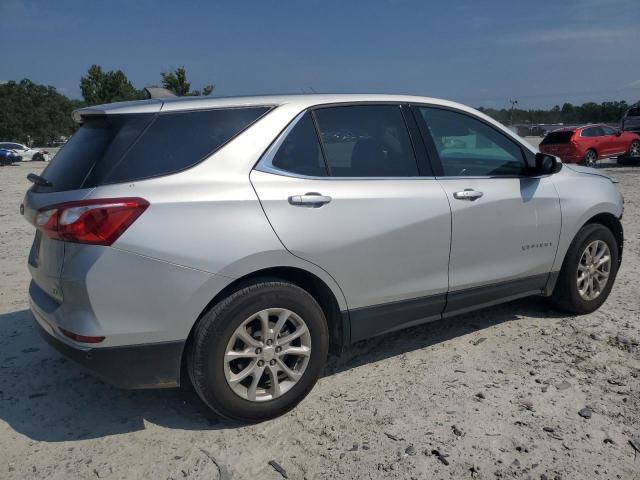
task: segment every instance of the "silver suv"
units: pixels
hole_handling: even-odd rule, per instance
[[[559,308],[579,315],[596,310],[610,293],[621,260],[623,199],[610,179],[593,169],[561,164],[555,157],[539,154],[520,138],[480,112],[452,102],[422,97],[382,95],[296,95],[235,98],[195,98],[124,103],[80,109],[73,116],[82,126],[40,175],[29,175],[34,184],[24,198],[24,215],[37,229],[28,262],[33,280],[28,291],[37,326],[50,344],[115,385],[126,388],[171,387],[190,381],[209,407],[224,417],[254,421],[279,415],[296,405],[312,388],[322,370],[330,346],[343,347],[355,341],[524,296],[547,296]]]

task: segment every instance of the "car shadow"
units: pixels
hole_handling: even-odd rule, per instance
[[[210,412],[204,404],[191,389],[119,390],[105,383],[83,368],[62,356],[43,341],[34,328],[30,311],[22,310],[0,315],[0,416],[12,429],[36,441],[55,442],[89,439],[143,430],[146,422],[169,428],[188,430],[214,430],[236,428],[242,424],[220,419]],[[426,348],[459,336],[475,332],[525,316],[537,318],[557,317],[557,312],[549,311],[540,300],[529,299],[518,301],[450,319],[438,321],[359,342],[345,349],[340,355],[332,354],[323,376],[328,376],[418,349]]]
[[[481,331],[500,324],[517,320],[522,317],[537,318],[541,319],[570,317],[550,307],[545,300],[539,297],[530,297],[490,307],[460,315],[389,333],[376,337],[358,342],[348,347],[338,355],[332,355],[325,370],[325,376],[341,372],[367,364],[404,354],[419,349],[426,348],[459,337]]]
[[[599,162],[593,167],[599,169],[603,169],[605,168],[608,169],[629,168],[640,167],[640,159],[639,161],[623,164],[612,162]]]

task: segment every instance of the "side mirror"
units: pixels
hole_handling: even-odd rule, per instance
[[[622,131],[619,129],[617,129],[615,135],[618,137],[622,135]]]
[[[538,175],[548,175],[556,173],[560,170],[561,166],[561,162],[555,156],[542,153],[537,153],[535,156],[535,173]]]

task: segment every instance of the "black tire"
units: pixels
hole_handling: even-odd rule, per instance
[[[585,155],[581,161],[581,165],[586,166],[595,167],[595,166],[597,162],[598,158],[597,152],[593,149],[588,149],[585,153]]]
[[[634,156],[632,152],[640,150],[640,140],[634,140],[630,145],[629,150],[626,154],[619,156],[617,163],[621,165],[632,165],[636,164],[640,162],[640,156]]]
[[[586,224],[578,233],[571,244],[566,255],[556,284],[550,299],[553,305],[560,310],[573,314],[586,314],[597,310],[606,300],[613,286],[618,269],[619,252],[617,242],[612,232],[606,227],[600,224]],[[595,240],[603,240],[609,248],[611,259],[610,273],[607,283],[601,293],[594,299],[589,301],[584,299],[578,292],[577,277],[578,263],[587,246]]]
[[[629,166],[638,165],[640,162],[640,158],[631,158],[627,156],[619,156],[617,159],[617,164],[623,166]]]
[[[267,280],[239,289],[209,309],[196,325],[187,354],[187,363],[188,373],[195,390],[204,402],[217,414],[228,419],[246,422],[254,422],[276,417],[288,411],[298,404],[308,394],[315,384],[325,364],[329,343],[327,322],[320,306],[308,292],[290,283]],[[269,308],[285,308],[294,312],[303,319],[310,333],[311,339],[311,351],[309,360],[302,376],[292,388],[275,399],[257,402],[248,400],[235,393],[227,382],[224,371],[224,357],[227,344],[235,331],[244,320],[262,310]]]
[[[32,161],[40,161],[44,162],[45,160],[45,159],[44,155],[40,152],[36,152],[32,157]]]

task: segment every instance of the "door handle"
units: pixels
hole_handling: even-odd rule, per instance
[[[454,198],[460,200],[475,201],[483,196],[483,192],[478,191],[471,189],[464,189],[466,190],[456,192],[453,194]]]
[[[301,206],[311,208],[318,208],[330,202],[333,199],[329,196],[320,195],[322,194],[315,192],[309,192],[303,195],[290,196],[288,200],[291,205],[297,206]]]

